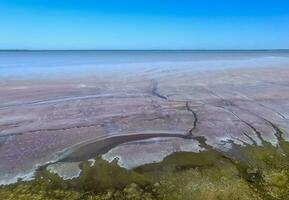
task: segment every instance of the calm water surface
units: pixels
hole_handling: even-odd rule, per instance
[[[289,63],[289,51],[282,51],[0,51],[0,77],[12,77],[16,78],[27,77],[51,76],[62,75],[84,75],[86,74],[101,75],[109,73],[115,73],[119,74],[152,72],[159,73],[164,71],[193,70],[197,71],[202,70],[210,70],[230,68],[249,67],[254,67]]]

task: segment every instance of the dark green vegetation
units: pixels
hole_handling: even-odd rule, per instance
[[[128,171],[118,166],[116,161],[109,163],[97,157],[93,167],[89,161],[82,162],[80,166],[82,170],[80,177],[70,180],[63,180],[56,175],[50,173],[43,169],[37,172],[35,180],[28,182],[22,182],[20,181],[16,184],[0,188],[0,199],[22,200],[43,199],[51,200],[62,199],[77,200],[115,199],[117,200],[126,199],[130,200],[145,199],[176,200],[174,199],[203,200],[247,200],[251,199],[278,200],[289,199],[289,143],[284,140],[279,136],[279,145],[275,146],[264,140],[262,146],[252,145],[240,146],[232,143],[232,150],[224,152],[217,151],[207,145],[207,150],[199,153],[188,153],[184,152],[176,153],[165,158],[162,162],[144,165],[133,170]],[[206,145],[203,139],[203,146]]]

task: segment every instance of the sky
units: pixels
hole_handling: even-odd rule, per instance
[[[197,1],[191,0],[0,0],[0,49],[119,49],[226,49],[289,49],[289,0],[201,0]]]

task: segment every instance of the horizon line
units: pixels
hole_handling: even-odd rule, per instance
[[[265,49],[0,49],[0,51],[289,51],[289,48],[282,48],[278,49],[272,48],[273,49],[268,48]]]

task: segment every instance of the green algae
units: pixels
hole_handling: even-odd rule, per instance
[[[253,199],[278,200],[289,199],[289,142],[279,138],[279,143],[275,146],[268,142],[263,142],[262,146],[253,145],[241,146],[234,144],[232,150],[224,152],[209,148],[205,151],[196,153],[190,152],[178,152],[166,157],[162,162],[143,165],[132,170],[127,170],[119,166],[116,159],[110,163],[97,157],[94,165],[87,161],[83,161],[80,165],[82,171],[79,177],[69,180],[64,180],[57,175],[49,172],[45,169],[40,169],[36,172],[35,179],[27,182],[19,181],[18,183],[0,188],[0,199],[22,200],[41,199],[53,200],[60,199],[82,199],[86,200],[103,199],[148,199],[171,200],[175,199],[202,200],[246,200]]]

